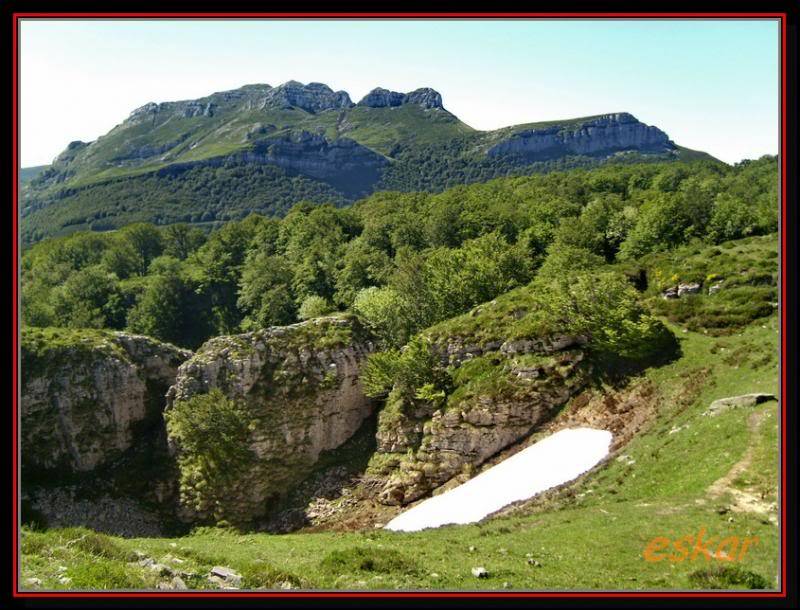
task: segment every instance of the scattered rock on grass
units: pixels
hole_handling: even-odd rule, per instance
[[[751,393],[749,394],[724,398],[713,401],[704,415],[713,416],[732,408],[746,407],[750,407],[772,400],[777,400],[773,394],[763,393]]]
[[[207,580],[223,588],[239,588],[242,581],[242,576],[230,568],[222,566],[213,566]]]
[[[677,296],[680,297],[686,294],[696,294],[700,292],[701,286],[699,283],[683,283],[678,285]]]

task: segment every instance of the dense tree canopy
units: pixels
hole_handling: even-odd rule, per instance
[[[620,164],[521,177],[503,178],[451,189],[438,194],[379,192],[346,209],[300,202],[281,221],[256,215],[230,221],[211,231],[187,224],[160,226],[139,223],[106,233],[86,232],[45,240],[25,250],[22,261],[22,315],[25,325],[124,328],[193,348],[210,336],[293,322],[337,309],[353,309],[391,346],[401,346],[422,328],[463,312],[539,276],[554,279],[571,270],[592,270],[607,262],[634,261],[649,253],[668,250],[695,240],[715,242],[777,231],[777,159],[769,156],[730,167],[713,162]]]

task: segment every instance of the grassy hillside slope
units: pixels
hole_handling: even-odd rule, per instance
[[[685,316],[679,311],[660,310],[680,344],[680,356],[664,366],[647,369],[619,387],[602,387],[607,394],[646,384],[653,389],[647,404],[653,413],[631,441],[578,481],[476,525],[446,527],[418,533],[396,533],[375,529],[347,532],[318,532],[275,535],[205,529],[177,538],[119,539],[80,529],[22,531],[22,579],[40,579],[39,589],[154,588],[173,577],[136,562],[148,558],[167,566],[191,588],[212,588],[206,576],[214,565],[228,566],[243,576],[242,588],[367,589],[509,589],[564,590],[777,588],[778,582],[778,451],[780,410],[775,401],[708,414],[708,407],[715,399],[756,392],[778,395],[779,317],[757,305],[765,286],[756,273],[771,273],[770,261],[775,261],[775,235],[704,247],[691,254],[690,248],[654,255],[642,261],[650,278],[670,271],[680,279],[713,272],[725,278],[720,292],[666,302],[659,297],[657,283],[648,288],[653,309],[662,301],[669,307],[688,307],[691,315]],[[713,315],[719,298],[754,302],[756,308],[722,320]],[[648,545],[661,536],[670,543],[690,536],[685,558],[675,548],[645,556]],[[700,534],[713,556],[692,552]],[[580,411],[579,396],[563,409],[565,418]],[[481,566],[488,570],[488,578],[474,578],[470,568]],[[735,548],[731,539],[720,549],[722,539],[737,537]],[[767,299],[776,298],[774,285]],[[742,555],[744,538],[750,542]]]

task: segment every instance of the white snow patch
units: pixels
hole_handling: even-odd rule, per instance
[[[541,492],[574,479],[594,466],[608,455],[613,434],[607,431],[589,428],[574,428],[561,430],[523,450],[454,489],[433,497],[402,513],[388,523],[384,528],[395,531],[415,531],[450,524],[464,524],[477,522],[492,513],[514,502],[527,499]]]

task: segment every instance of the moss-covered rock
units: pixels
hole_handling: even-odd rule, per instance
[[[238,524],[250,523],[265,513],[270,500],[283,495],[307,474],[323,451],[334,449],[349,439],[372,410],[372,401],[365,396],[359,380],[360,367],[374,347],[370,337],[354,317],[331,316],[283,327],[274,327],[240,335],[217,337],[204,344],[193,357],[181,366],[175,384],[168,393],[167,420],[172,419],[171,410],[182,410],[199,396],[217,394],[231,403],[226,411],[246,413],[248,428],[244,434],[231,435],[230,451],[215,443],[215,467],[189,472],[197,463],[208,464],[207,456],[188,455],[205,450],[200,444],[180,442],[184,431],[171,430],[169,439],[182,471],[182,518],[188,521],[227,521]],[[242,443],[247,451],[240,451]]]
[[[566,349],[556,353],[527,353],[510,357],[501,351],[493,352],[465,361],[452,371],[453,389],[443,407],[429,410],[417,400],[404,400],[393,394],[379,417],[378,451],[398,457],[396,468],[387,476],[379,499],[386,504],[405,504],[416,500],[455,476],[470,471],[498,452],[529,435],[537,425],[547,420],[586,384],[588,366],[583,363],[584,353],[579,349]],[[554,345],[550,340],[543,343],[531,341],[526,346]]]
[[[190,356],[191,352],[146,337],[117,332],[47,328],[23,328],[21,335],[21,435],[23,468],[37,472],[57,469],[70,472],[90,471],[118,456],[135,442],[137,431],[160,417],[166,391],[174,380],[179,365]]]

